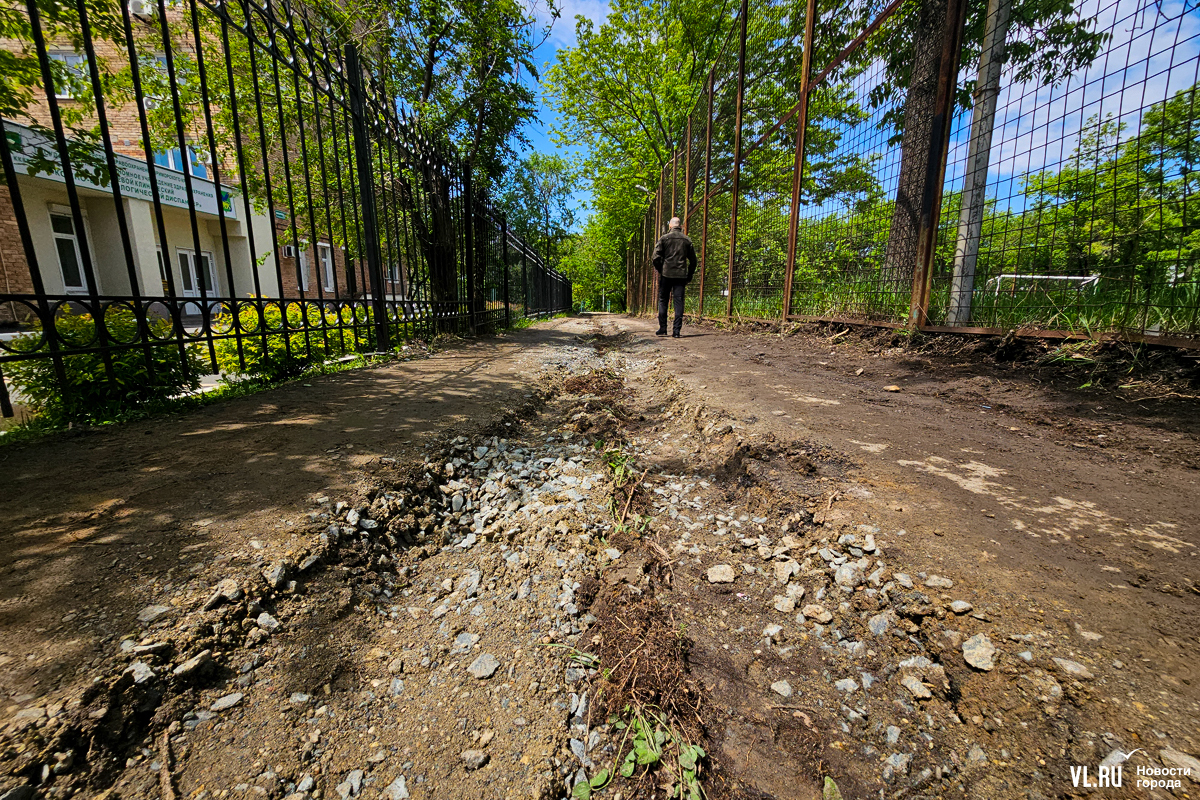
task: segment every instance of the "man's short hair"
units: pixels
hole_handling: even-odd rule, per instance
[[[673,217],[669,220],[668,227],[670,229],[680,229],[682,225],[681,219],[677,217]]]

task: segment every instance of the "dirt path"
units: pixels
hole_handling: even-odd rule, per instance
[[[704,790],[710,798],[817,798],[827,776],[849,797],[1077,797],[1070,770],[1137,748],[1117,797],[1187,796],[1180,791],[1132,790],[1134,765],[1168,766],[1200,754],[1197,532],[1197,415],[1177,404],[1164,411],[1042,387],[1019,375],[822,340],[690,330],[683,340],[658,339],[649,321],[593,314],[458,346],[428,359],[334,375],[177,417],[4,451],[0,592],[0,689],[9,700],[0,749],[0,799],[111,789],[110,797],[391,798],[563,797],[593,780],[596,798],[664,797],[688,782],[675,757],[702,743]],[[659,760],[605,784],[631,742],[625,706],[660,710],[666,738]]]
[[[207,563],[259,542],[291,539],[312,496],[348,493],[363,477],[363,469],[381,458],[410,458],[445,427],[488,416],[495,408],[520,401],[544,351],[553,351],[576,338],[555,321],[507,336],[464,343],[429,358],[326,376],[175,417],[161,418],[29,446],[0,449],[4,491],[0,496],[0,553],[0,692],[20,706],[78,676],[77,671],[104,654],[111,641],[133,629],[137,612]]]
[[[1111,646],[1154,665],[1167,686],[1186,687],[1199,680],[1200,646],[1194,629],[1179,625],[1196,614],[1200,579],[1200,422],[1194,407],[1160,415],[1114,397],[1064,393],[982,367],[947,369],[927,359],[911,359],[901,353],[881,355],[860,347],[693,330],[686,339],[655,341],[665,370],[678,376],[693,397],[729,409],[744,429],[813,441],[846,453],[856,464],[855,474],[875,497],[862,504],[872,523],[908,531],[898,545],[930,566],[953,565],[993,589],[1036,597],[1063,634],[1076,625],[1106,634]],[[624,324],[645,337],[653,332],[653,323],[635,319]]]

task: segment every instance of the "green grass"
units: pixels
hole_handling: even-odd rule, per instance
[[[1110,290],[1088,290],[1029,288],[1016,293],[976,291],[970,325],[1003,329],[1037,328],[1066,331],[1080,335],[1127,331],[1182,335],[1200,334],[1200,283],[1193,282],[1173,287],[1139,288],[1120,286]],[[882,287],[877,281],[859,280],[841,282],[815,281],[794,288],[790,314],[807,316],[853,318],[868,321],[906,322],[909,318],[911,294],[908,284],[892,284]],[[732,318],[775,320],[781,316],[782,290],[735,291],[732,308]],[[949,300],[948,282],[935,283],[930,300],[930,319],[935,324],[943,323]],[[703,314],[707,318],[725,318],[727,297],[706,291]],[[697,295],[688,296],[687,311],[695,315],[699,306]]]

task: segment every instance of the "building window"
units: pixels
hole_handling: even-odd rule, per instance
[[[78,90],[85,87],[87,61],[85,57],[72,51],[51,51],[48,55],[50,60],[62,64],[64,68],[54,69],[55,98],[60,99],[70,99],[75,97]]]
[[[212,252],[201,252],[197,255],[195,251],[176,247],[177,259],[182,279],[184,296],[200,297],[202,287],[205,295],[210,297],[215,294],[215,276],[213,268]]]
[[[52,210],[50,215],[53,237],[66,292],[71,293],[86,292],[88,288],[82,266],[82,255],[74,221],[70,213],[62,213]]]
[[[318,243],[317,250],[323,278],[324,290],[329,291],[334,291],[334,261],[332,248],[329,244],[323,243]]]
[[[307,254],[305,249],[297,248],[300,280],[300,290],[306,293],[309,289],[309,274],[308,269]]]
[[[207,154],[202,151],[188,146],[188,164],[189,170],[193,176],[204,179],[208,179]],[[154,159],[156,164],[180,172],[184,172],[184,160],[178,147],[170,150],[156,152]]]

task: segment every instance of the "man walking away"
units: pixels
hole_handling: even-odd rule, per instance
[[[692,242],[681,230],[681,221],[677,216],[669,220],[667,233],[659,239],[654,249],[652,262],[659,276],[658,310],[659,328],[655,335],[667,336],[667,316],[669,299],[674,298],[673,338],[680,338],[683,319],[685,285],[691,281],[697,266],[697,259]]]

